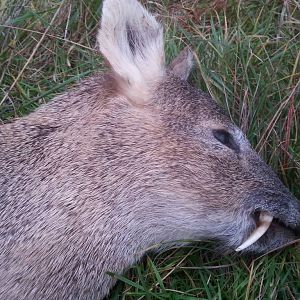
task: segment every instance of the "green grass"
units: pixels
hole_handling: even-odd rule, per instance
[[[210,1],[152,1],[149,5],[166,23],[166,50],[168,62],[187,44],[192,46],[197,55],[196,68],[190,79],[192,83],[213,96],[217,102],[226,108],[232,118],[246,133],[251,142],[296,196],[300,198],[300,10],[297,0],[287,1],[229,1],[226,9],[213,9]],[[0,122],[7,122],[16,117],[24,116],[66,89],[81,78],[105,69],[95,44],[95,40],[101,9],[101,0],[52,0],[12,0],[0,0],[0,105]],[[157,255],[152,254],[130,269],[124,276],[116,275],[120,280],[109,299],[300,299],[300,253],[293,247],[258,258],[220,257],[209,242],[200,242],[180,249],[174,249]],[[177,18],[171,18],[176,13]]]

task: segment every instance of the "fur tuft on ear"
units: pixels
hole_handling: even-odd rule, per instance
[[[187,80],[190,73],[194,65],[194,57],[193,53],[187,45],[177,56],[170,64],[168,67],[168,71],[172,73],[183,80]]]
[[[97,39],[100,46],[100,50],[110,65],[115,75],[114,76],[117,80],[118,87],[125,96],[137,103],[142,103],[147,101],[151,96],[154,87],[161,79],[165,73],[165,60],[163,38],[163,31],[162,27],[148,11],[139,3],[135,0],[105,0],[103,4],[103,14],[101,22],[101,27],[98,34]]]

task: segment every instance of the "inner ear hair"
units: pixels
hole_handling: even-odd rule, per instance
[[[187,80],[193,68],[194,64],[194,54],[191,49],[187,46],[173,59],[173,61],[169,64],[168,69],[169,72],[183,80]]]
[[[161,81],[165,74],[165,69],[163,31],[161,24],[136,0],[105,0],[103,6],[103,12],[100,29],[97,36],[97,40],[100,46],[100,50],[104,57],[109,63],[117,85],[120,92],[134,103],[144,104],[151,99],[152,93],[156,85]]]

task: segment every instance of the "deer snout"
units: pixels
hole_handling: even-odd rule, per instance
[[[247,204],[248,206],[252,201],[252,205],[250,209],[250,219],[252,219],[251,225],[245,233],[243,241],[235,250],[238,251],[243,251],[261,253],[272,250],[290,243],[300,237],[300,201],[288,192],[283,195],[280,192],[277,196],[272,192],[264,193],[266,194],[261,193],[253,195]],[[253,222],[255,225],[253,228]]]

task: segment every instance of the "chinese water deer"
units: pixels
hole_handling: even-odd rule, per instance
[[[81,82],[69,92],[57,97],[28,116],[0,126],[0,222],[1,226],[0,247],[0,299],[103,299],[115,282],[106,272],[119,273],[138,260],[152,244],[186,239],[214,239],[228,249],[246,252],[263,253],[296,239],[300,226],[300,204],[252,148],[241,130],[233,124],[221,108],[206,94],[189,85],[186,81],[192,66],[193,55],[187,48],[167,67],[165,63],[162,26],[135,0],[105,0],[103,6],[103,15],[98,38],[100,49],[111,69],[110,74],[96,75]]]

